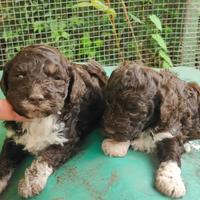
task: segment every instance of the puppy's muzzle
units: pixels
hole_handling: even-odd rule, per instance
[[[29,97],[29,102],[35,105],[41,104],[45,99],[43,95],[41,94],[31,94]]]
[[[28,99],[31,104],[36,105],[40,105],[45,99],[45,97],[44,97],[42,89],[40,85],[39,84],[35,84],[32,89]]]

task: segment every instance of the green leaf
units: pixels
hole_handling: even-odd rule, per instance
[[[78,8],[89,7],[93,5],[88,1],[89,2],[82,2],[77,4],[72,7],[74,8]]]
[[[67,50],[69,51],[64,52],[68,59],[69,58],[73,58],[74,54],[72,50]]]
[[[54,38],[56,42],[58,42],[60,38],[60,35],[58,31],[55,31],[51,33],[52,37],[53,38]]]
[[[91,43],[92,43],[90,39],[90,36],[88,32],[86,32],[85,34],[84,32],[83,38],[82,36],[81,43],[82,43],[84,48],[90,48],[91,47]]]
[[[104,41],[100,39],[94,41],[95,47],[99,47],[97,48],[103,47],[104,43]]]
[[[113,16],[114,18],[116,15],[116,14],[115,10],[109,7],[100,1],[98,0],[91,0],[91,2],[92,6],[96,8],[96,9],[104,12],[108,14]]]
[[[113,15],[111,16],[116,17],[116,13],[114,9],[110,8],[108,9],[106,9],[105,12],[110,15]]]
[[[115,10],[109,7],[100,1],[98,0],[93,0],[89,1],[85,0],[87,1],[80,2],[72,7],[75,8],[80,8],[93,6],[95,8],[100,11],[102,11],[108,14],[108,15],[112,15],[114,18],[116,15],[116,14]]]
[[[20,51],[21,47],[18,46],[14,48],[17,50],[18,53]]]
[[[61,22],[57,22],[57,26],[59,30],[60,31],[64,31],[67,26],[67,23],[64,21],[59,21]]]
[[[149,15],[149,17],[151,21],[152,22],[153,22],[157,29],[161,31],[162,31],[162,25],[160,20],[156,15],[152,14],[153,15]]]
[[[66,32],[62,32],[61,36],[66,39],[69,39],[70,35],[70,34]]]
[[[166,43],[160,34],[153,34],[151,35],[154,40],[156,41],[159,46],[167,52],[168,51],[167,48]]]
[[[78,17],[78,16],[74,16],[68,19],[69,22],[69,25],[73,27],[74,28],[77,26],[82,26],[80,25],[84,24],[84,20]]]
[[[165,51],[161,50],[159,52],[159,56],[164,59],[163,66],[163,67],[167,68],[165,67],[173,67],[173,64],[170,57],[169,56]]]
[[[162,68],[170,68],[170,65],[165,61],[163,61],[162,66]]]
[[[129,13],[130,18],[137,23],[142,24],[143,24],[145,23],[141,21],[138,17],[134,15]]]
[[[90,51],[88,51],[88,57],[90,58],[94,58],[96,53],[95,49],[90,49]]]
[[[45,22],[43,21],[35,21],[33,24],[34,33],[35,32],[39,32],[39,33],[45,30]]]

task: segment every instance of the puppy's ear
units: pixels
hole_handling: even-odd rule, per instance
[[[101,87],[104,87],[106,85],[108,78],[106,75],[106,74],[102,66],[101,65],[101,64],[94,60],[89,60],[87,64],[85,66],[87,71],[93,76],[97,77],[100,83]]]
[[[7,94],[8,86],[7,80],[8,82],[7,78],[8,80],[8,73],[11,63],[7,63],[3,70],[3,72],[0,84],[1,88],[1,89],[6,97]]]
[[[70,95],[70,102],[74,104],[79,103],[82,97],[86,91],[86,86],[83,80],[82,81],[82,77],[74,70],[73,69],[71,73],[72,77],[72,82],[70,88],[71,86],[71,91],[69,95]]]
[[[163,87],[159,90],[160,101],[161,99],[160,106],[160,118],[162,122],[166,127],[170,128],[174,126],[177,121],[179,121],[180,115],[180,111],[179,98],[177,93],[169,87],[167,86]]]

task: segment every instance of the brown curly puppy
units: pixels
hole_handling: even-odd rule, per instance
[[[194,83],[187,83],[179,79],[171,72],[164,70],[159,73],[152,69],[141,66],[135,63],[126,62],[113,72],[109,80],[105,91],[105,95],[107,106],[103,118],[103,127],[106,138],[102,144],[103,151],[110,156],[125,156],[130,145],[135,150],[150,152],[156,150],[160,161],[160,165],[157,171],[156,179],[155,183],[158,190],[166,195],[173,197],[180,197],[184,195],[186,191],[181,176],[181,155],[184,151],[184,145],[188,140],[200,138],[200,87]]]
[[[64,163],[75,153],[77,148],[85,135],[89,133],[97,124],[103,113],[105,106],[102,90],[106,83],[107,79],[104,72],[97,62],[92,61],[84,65],[78,65],[71,63],[59,53],[58,49],[43,45],[29,46],[20,51],[5,67],[1,84],[2,88],[6,97],[16,111],[20,114],[30,119],[29,121],[21,123],[13,122],[5,122],[8,129],[7,138],[4,143],[3,149],[0,155],[0,192],[2,192],[7,185],[16,166],[30,153],[36,155],[36,158],[28,169],[26,170],[24,178],[20,180],[18,189],[21,196],[27,198],[35,195],[42,191],[46,184],[48,178],[53,172],[56,169]]]

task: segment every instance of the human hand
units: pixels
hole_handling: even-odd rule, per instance
[[[3,99],[1,99],[0,102],[0,120],[11,121],[26,121],[29,119],[25,119],[27,118],[21,116],[15,112],[10,104],[7,100]]]

